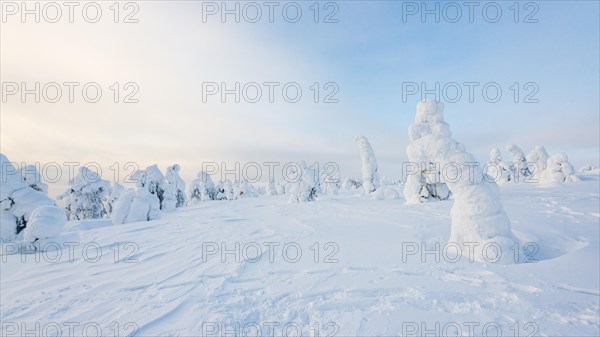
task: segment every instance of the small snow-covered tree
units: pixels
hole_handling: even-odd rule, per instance
[[[339,191],[341,186],[339,176],[323,172],[321,175],[320,183],[321,187],[321,192],[328,195],[333,195],[338,194]]]
[[[529,165],[533,165],[533,171],[531,175],[534,179],[538,179],[541,175],[543,171],[547,168],[547,163],[549,156],[546,150],[543,146],[536,145],[532,151],[527,155],[526,159]]]
[[[108,213],[104,205],[104,200],[110,193],[110,184],[107,180],[103,180],[97,173],[85,167],[80,167],[76,176],[69,181],[69,188],[62,194],[58,196],[59,201],[63,199],[66,201],[66,209],[68,212],[70,220],[97,219],[101,219]]]
[[[35,190],[43,193],[48,194],[48,185],[44,181],[37,168],[35,165],[27,165],[21,168],[21,175],[23,180],[27,185]]]
[[[296,182],[291,185],[289,203],[293,203],[306,202],[314,201],[317,197],[318,191],[318,178],[315,171],[307,166],[306,161],[300,161],[296,167],[298,171],[297,170]]]
[[[344,190],[356,190],[362,187],[362,183],[352,178],[346,178],[343,183],[342,186]]]
[[[185,189],[185,182],[181,178],[179,174],[180,170],[180,166],[177,164],[172,165],[174,166],[169,166],[165,178],[164,191],[163,195],[162,208],[160,209],[169,210],[173,210],[177,208],[185,206],[186,202]]]
[[[217,186],[217,191],[216,200],[234,200],[235,198],[234,188],[233,183],[228,178],[227,180],[223,182],[219,182]]]
[[[165,198],[164,194],[165,192],[166,179],[156,164],[148,167],[144,170],[137,171],[132,177],[137,180],[137,186],[141,188],[145,188],[147,190],[158,199],[160,208],[161,210],[163,206],[163,201]]]
[[[593,165],[588,163],[580,168],[579,171],[581,173],[586,173],[591,172],[598,169],[599,168]]]
[[[153,194],[144,186],[140,186],[135,190],[128,190],[124,192],[118,200],[114,207],[111,217],[113,224],[124,224],[134,222],[138,222],[149,221],[159,219],[161,215],[160,210],[160,204],[157,196]]]
[[[378,170],[377,164],[374,152],[367,138],[363,136],[356,137],[356,141],[359,147],[359,150],[362,163],[362,169],[361,169],[363,181],[363,187],[366,193],[371,193],[375,191],[380,185]]]
[[[540,178],[540,182],[545,184],[568,183],[573,182],[578,180],[575,175],[575,171],[573,167],[570,163],[566,154],[561,152],[553,155],[548,158],[547,163],[547,167],[541,174]]]
[[[111,190],[109,194],[104,198],[105,209],[109,215],[113,213],[114,206],[120,197],[125,191],[125,190],[124,186],[117,182],[115,182],[111,188]]]
[[[511,230],[511,224],[504,210],[499,198],[499,188],[490,178],[486,176],[481,167],[472,164],[477,163],[473,156],[467,152],[464,146],[452,138],[448,124],[444,123],[443,112],[444,105],[431,100],[427,100],[418,103],[415,122],[409,129],[409,134],[411,142],[407,150],[409,157],[417,158],[422,162],[435,162],[450,169],[447,175],[458,179],[448,179],[447,184],[454,197],[454,203],[451,210],[451,232],[449,242],[461,245],[467,242],[480,244],[475,249],[475,258],[480,259],[484,254],[480,251],[487,243],[492,242],[500,247],[503,251],[507,251],[516,240]],[[404,195],[413,196],[417,190],[407,182]]]
[[[494,179],[496,183],[501,184],[507,183],[512,180],[512,163],[508,162],[502,161],[502,156],[500,150],[497,148],[493,148],[490,152],[490,158],[488,163],[486,167],[486,174],[487,174]]]
[[[506,150],[510,152],[513,156],[513,160],[514,170],[513,174],[514,180],[519,181],[523,180],[524,177],[530,176],[532,172],[530,170],[525,154],[521,148],[514,144],[510,144],[506,146]]]
[[[241,180],[236,182],[234,185],[234,199],[248,198],[252,198],[257,196],[257,194],[253,186],[248,183],[247,180],[242,178]]]
[[[265,190],[265,194],[269,196],[276,195],[278,195],[277,184],[271,179],[267,184]]]
[[[196,202],[212,200],[216,200],[218,191],[211,178],[209,174],[205,171],[201,171],[197,173],[197,178],[193,181],[191,186],[190,199],[192,202]]]
[[[286,186],[284,183],[280,182],[276,182],[276,190],[278,195],[282,195],[287,193]]]
[[[0,153],[0,192],[0,242],[7,242],[25,240],[30,243],[40,239],[48,238],[59,234],[67,221],[65,211],[56,206],[55,202],[44,193],[34,189],[24,182],[21,174],[5,155]],[[24,232],[28,227],[33,227],[28,232],[27,238],[23,238]]]

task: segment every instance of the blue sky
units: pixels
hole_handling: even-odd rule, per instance
[[[299,2],[304,14],[296,24],[285,22],[279,12],[271,24],[265,18],[255,24],[229,21],[221,23],[218,17],[208,17],[208,23],[202,23],[202,5],[197,2],[139,2],[138,25],[113,24],[108,19],[94,25],[83,23],[35,24],[10,21],[2,26],[2,81],[97,81],[107,88],[114,82],[134,81],[139,84],[139,104],[125,105],[103,101],[98,104],[61,102],[57,104],[10,101],[2,105],[2,151],[13,161],[96,161],[108,166],[114,162],[136,161],[142,167],[158,162],[162,168],[179,161],[187,178],[194,176],[202,161],[281,161],[298,160],[339,162],[343,176],[358,176],[359,162],[354,138],[361,133],[370,139],[385,176],[400,176],[401,161],[406,160],[407,129],[413,120],[418,94],[402,102],[402,83],[412,82],[444,85],[451,82],[499,83],[504,95],[497,103],[484,102],[480,91],[475,93],[473,104],[465,98],[467,87],[463,86],[463,99],[446,105],[445,115],[454,136],[484,162],[490,148],[515,143],[528,152],[535,145],[545,145],[549,153],[565,151],[577,167],[587,162],[599,165],[599,58],[599,6],[597,1],[538,1],[537,23],[514,23],[511,2],[498,2],[504,13],[497,23],[486,23],[479,10],[486,2],[475,8],[474,23],[468,22],[465,11],[458,23],[435,23],[430,15],[424,24],[418,16],[409,16],[406,23],[402,21],[403,3],[391,1],[338,1],[337,23],[313,23],[310,8],[313,2]],[[201,102],[202,82],[300,82],[304,98],[294,105],[283,101],[255,103]],[[339,87],[337,104],[312,103],[309,86],[314,82],[335,82]],[[538,103],[512,102],[512,83],[536,83]],[[528,11],[522,1],[520,22]]]

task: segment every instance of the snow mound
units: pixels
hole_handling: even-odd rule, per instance
[[[160,212],[160,204],[158,199],[155,195],[150,193],[146,188],[139,188],[137,191],[131,190],[124,193],[115,205],[113,213],[111,217],[114,225],[134,222],[149,221],[159,219],[161,215]]]
[[[575,175],[575,171],[573,167],[570,163],[566,154],[561,152],[562,153],[557,153],[551,156],[547,159],[547,168],[541,173],[540,178],[540,182],[544,184],[558,184],[569,183],[574,182],[578,180]]]
[[[67,222],[66,213],[60,208],[52,206],[43,206],[37,208],[31,213],[28,224],[24,231],[24,240],[28,242],[33,242],[37,239],[44,239],[53,237],[61,233],[66,222]]]
[[[400,197],[399,193],[394,189],[392,188],[383,186],[374,191],[371,195],[373,199],[382,200],[395,199],[399,199]]]

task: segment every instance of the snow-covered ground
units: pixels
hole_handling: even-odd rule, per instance
[[[507,264],[471,262],[466,251],[458,262],[445,244],[450,236],[450,200],[408,206],[404,200],[374,200],[359,193],[344,192],[336,196],[323,196],[311,203],[288,204],[287,196],[273,196],[231,201],[210,201],[164,213],[160,220],[113,226],[109,219],[68,222],[66,232],[45,247],[62,247],[59,252],[11,254],[15,244],[3,244],[0,309],[3,335],[95,335],[179,336],[272,335],[363,336],[483,335],[492,336],[600,336],[600,285],[599,266],[600,180],[597,172],[579,176],[581,180],[564,186],[544,187],[537,184],[502,184],[501,197],[520,246],[503,254],[513,254],[525,250],[531,262]]]

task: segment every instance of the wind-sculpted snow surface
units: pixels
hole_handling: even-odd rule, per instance
[[[79,243],[72,249],[72,263],[66,246],[57,262],[55,254],[1,255],[1,314],[4,332],[13,331],[20,337],[24,329],[34,330],[36,323],[52,332],[57,325],[66,337],[71,323],[75,332],[69,336],[81,336],[84,325],[94,337],[96,324],[105,336],[126,336],[136,330],[136,336],[225,336],[225,329],[238,329],[237,336],[256,336],[250,329],[246,335],[240,329],[261,326],[263,336],[284,336],[283,327],[293,324],[301,328],[302,336],[310,336],[311,328],[319,327],[319,336],[425,336],[424,329],[434,330],[436,336],[450,336],[457,325],[464,336],[497,336],[529,336],[599,336],[599,244],[598,173],[572,184],[541,188],[534,184],[510,184],[502,186],[506,209],[512,217],[514,231],[526,242],[536,242],[527,248],[529,263],[509,264],[471,262],[466,249],[458,259],[444,251],[450,231],[452,201],[406,205],[402,200],[374,200],[357,191],[342,191],[336,196],[322,195],[315,202],[288,204],[284,195],[226,201],[207,201],[166,213],[161,220],[113,226],[105,220],[81,220],[59,239]],[[512,258],[520,251],[513,248],[502,252]],[[267,332],[269,323],[277,324],[273,335]]]
[[[409,135],[411,142],[407,150],[410,161],[418,165],[432,163],[438,163],[452,179],[447,179],[446,184],[454,196],[454,203],[451,212],[452,224],[449,242],[460,244],[471,243],[478,243],[476,250],[481,249],[488,244],[497,245],[506,249],[518,242],[511,231],[509,219],[504,210],[500,200],[498,186],[488,177],[484,178],[484,172],[473,156],[466,151],[463,145],[452,139],[448,124],[444,122],[443,113],[444,105],[431,100],[427,100],[418,103],[415,122],[409,129]],[[422,178],[418,173],[408,177],[405,187],[405,194],[407,201],[412,202],[419,199],[422,187]]]

